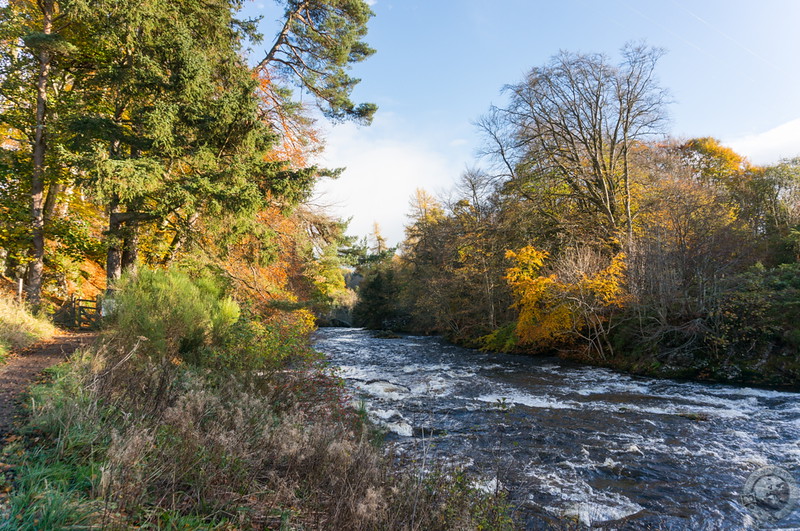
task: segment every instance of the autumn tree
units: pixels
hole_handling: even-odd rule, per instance
[[[450,339],[470,344],[476,338],[490,332],[507,317],[510,298],[502,276],[507,265],[504,256],[506,245],[499,230],[497,196],[494,179],[476,168],[465,172],[450,195],[442,199],[436,199],[426,192],[419,189],[411,199],[411,208],[400,260],[402,267],[401,283],[404,287],[401,299],[412,315],[412,325],[427,332],[435,331],[446,334]]]
[[[26,256],[18,255],[19,260],[27,264],[26,289],[28,300],[36,307],[40,302],[45,253],[45,222],[53,210],[55,196],[58,192],[58,180],[49,147],[55,144],[56,117],[61,103],[52,101],[55,92],[69,89],[69,80],[65,79],[57,64],[71,52],[72,46],[64,36],[70,34],[69,15],[65,13],[61,2],[54,0],[44,0],[37,2],[14,1],[0,7],[0,117],[0,124],[7,132],[2,147],[6,182],[1,193],[13,195],[15,190],[26,194],[29,206],[26,224]],[[50,187],[50,198],[45,197],[49,184],[54,184]],[[18,212],[17,208],[8,205],[9,210]]]
[[[611,353],[608,337],[611,327],[611,313],[615,309],[624,307],[629,298],[625,284],[626,258],[623,252],[613,257],[609,264],[604,264],[603,256],[585,248],[561,258],[559,263],[550,264],[550,254],[528,246],[516,252],[508,251],[508,257],[514,264],[507,270],[506,278],[513,291],[519,314],[515,327],[519,345],[532,347],[538,350],[545,350],[573,343],[578,339],[584,339],[599,357],[603,358]],[[491,343],[495,338],[489,337],[486,342]]]
[[[236,18],[242,2],[223,0],[202,3],[149,0],[145,2],[11,2],[3,8],[2,105],[0,122],[16,139],[4,144],[4,157],[18,170],[29,164],[29,178],[3,190],[5,196],[22,193],[32,196],[30,297],[38,297],[44,248],[42,227],[48,212],[55,210],[63,179],[42,172],[61,175],[107,211],[106,245],[109,285],[123,268],[136,266],[141,250],[152,263],[170,262],[185,245],[201,215],[230,215],[240,232],[261,230],[254,213],[275,203],[284,209],[305,199],[316,177],[337,173],[308,165],[309,159],[321,146],[304,106],[293,101],[289,88],[293,83],[312,93],[331,118],[368,122],[376,107],[351,103],[349,96],[357,81],[346,74],[348,67],[373,53],[363,40],[371,13],[365,2],[286,2],[285,23],[254,77],[244,58],[244,44],[259,41],[255,21]]]
[[[748,225],[754,237],[769,246],[763,250],[765,254],[780,253],[774,246],[781,246],[793,226],[797,224],[798,191],[800,187],[800,164],[797,159],[783,161],[771,166],[756,166],[715,138],[704,137],[687,140],[677,147],[678,152],[696,181],[723,193],[728,204],[736,210],[736,216]]]
[[[632,234],[633,216],[629,152],[632,144],[658,132],[663,121],[666,93],[657,83],[653,73],[662,51],[640,45],[627,45],[622,49],[623,61],[617,66],[604,55],[561,52],[544,66],[532,69],[522,82],[506,87],[511,99],[505,108],[495,107],[478,123],[488,138],[486,150],[509,182],[522,186],[529,182],[553,195],[559,203],[591,216],[600,236],[611,242],[623,233]]]
[[[728,196],[724,188],[699,181],[694,177],[694,170],[669,146],[654,146],[637,154],[639,168],[651,176],[647,186],[648,193],[642,200],[635,241],[628,245],[630,290],[637,296],[641,310],[663,324],[676,321],[708,310],[717,283],[723,276],[733,274],[755,261],[755,249],[744,221],[739,218],[737,210],[728,200]]]

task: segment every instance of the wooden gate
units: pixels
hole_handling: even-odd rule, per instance
[[[89,299],[81,299],[71,298],[54,314],[54,321],[58,324],[69,328],[82,329],[91,329],[99,326],[101,317],[99,305],[97,300]]]

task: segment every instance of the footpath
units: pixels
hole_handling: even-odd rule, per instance
[[[69,355],[82,346],[90,344],[97,336],[93,333],[62,333],[49,340],[37,343],[24,351],[10,358],[6,364],[0,367],[0,441],[14,431],[14,422],[21,414],[20,400],[24,392],[29,386],[37,381],[44,370],[66,360]]]

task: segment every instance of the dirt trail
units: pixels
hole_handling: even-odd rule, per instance
[[[86,333],[66,333],[61,335],[54,336],[51,340],[41,342],[27,349],[20,354],[10,359],[7,364],[0,366],[0,438],[4,437],[13,430],[15,418],[19,415],[20,409],[19,399],[23,391],[38,379],[43,370],[64,360],[79,347],[89,344],[95,339],[96,334]]]

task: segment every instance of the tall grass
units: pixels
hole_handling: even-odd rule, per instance
[[[307,340],[309,318],[301,311],[249,318],[220,290],[203,288],[180,272],[149,272],[125,282],[127,294],[117,298],[116,323],[105,335],[105,343],[94,351],[75,353],[70,364],[50,371],[52,382],[31,389],[31,415],[23,439],[5,448],[2,458],[16,463],[16,487],[0,517],[0,527],[35,529],[44,522],[57,527],[252,529],[504,529],[512,526],[503,497],[484,495],[459,475],[402,473],[373,443],[373,432],[349,403],[340,381],[321,370]]]
[[[45,318],[32,315],[23,304],[17,302],[6,295],[0,294],[0,359],[4,358],[12,351],[21,351],[37,341],[49,338],[55,333],[56,329],[52,323]]]

